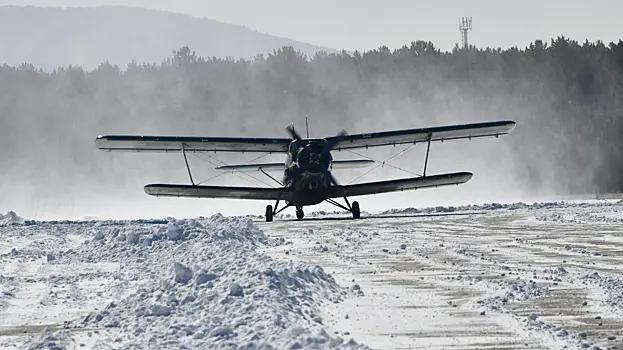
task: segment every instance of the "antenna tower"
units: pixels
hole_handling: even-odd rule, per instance
[[[469,47],[468,35],[468,31],[472,29],[472,17],[461,17],[459,21],[459,29],[461,32],[461,37],[462,45],[464,49],[468,49]]]

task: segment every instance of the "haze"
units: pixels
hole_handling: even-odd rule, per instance
[[[196,1],[192,0],[32,0],[13,1],[0,0],[0,4],[48,6],[77,6],[122,5],[164,10],[241,25],[263,32],[336,49],[367,50],[386,45],[391,48],[397,48],[416,39],[433,41],[441,50],[449,50],[461,39],[457,28],[459,16],[472,16],[474,23],[470,41],[477,47],[507,48],[515,45],[522,48],[537,39],[548,40],[563,34],[581,42],[587,39],[591,41],[601,40],[605,42],[616,41],[623,31],[623,21],[619,20],[623,9],[623,2],[610,0],[537,1],[461,0],[392,0],[380,1],[354,0],[320,0],[311,2],[280,0],[257,1],[249,0]]]
[[[267,203],[259,201],[166,199],[149,197],[142,191],[145,183],[189,183],[181,155],[114,154],[97,151],[92,142],[98,134],[143,134],[286,137],[284,127],[293,121],[300,129],[309,115],[311,136],[333,135],[343,128],[351,133],[505,119],[519,121],[517,131],[503,138],[435,144],[431,150],[429,173],[472,171],[475,179],[459,187],[361,197],[362,211],[408,206],[453,205],[535,199],[575,189],[593,194],[595,173],[612,174],[611,160],[616,158],[618,135],[612,118],[594,119],[590,126],[582,121],[583,115],[602,107],[601,115],[616,115],[617,79],[605,79],[621,73],[616,65],[569,59],[563,70],[535,60],[526,64],[511,53],[503,59],[493,53],[470,72],[459,53],[440,58],[426,51],[418,67],[404,63],[419,56],[410,48],[394,63],[385,51],[372,54],[362,61],[321,56],[312,64],[303,64],[293,52],[254,64],[229,61],[196,64],[166,64],[164,68],[132,66],[130,74],[121,74],[117,68],[104,65],[92,74],[79,70],[62,70],[49,77],[27,67],[17,71],[4,67],[3,103],[1,144],[6,150],[0,160],[5,167],[0,185],[0,212],[12,210],[27,218],[73,218],[87,215],[108,218],[209,215],[215,212],[226,214],[262,214]],[[471,43],[478,47],[523,47],[540,38],[547,42],[560,35],[580,40],[616,41],[623,25],[616,16],[623,8],[622,4],[566,2],[563,10],[549,3],[524,2],[520,5],[487,1],[404,2],[390,1],[363,6],[363,1],[317,2],[313,8],[278,0],[262,6],[255,2],[228,1],[193,4],[189,1],[81,1],[1,1],[1,5],[71,6],[124,5],[166,10],[247,26],[255,30],[324,47],[365,51],[384,45],[397,48],[417,40],[429,40],[444,51],[451,50],[460,37],[457,27],[459,16],[474,16],[474,30],[470,33]],[[163,23],[155,36],[148,25],[127,20],[117,26],[116,40],[109,33],[90,22],[79,28],[68,26],[66,33],[77,32],[71,40],[102,61],[126,50],[147,51],[147,45],[163,40],[159,33],[174,31]],[[59,52],[58,43],[21,32],[4,34],[24,45],[11,50],[11,55],[26,47],[41,61]],[[410,176],[387,166],[358,179],[367,170],[335,173],[340,184]],[[567,89],[566,82],[577,84],[577,72],[588,69],[587,95],[594,100],[577,106],[569,103],[578,89]],[[419,144],[415,151],[393,160],[392,164],[421,174],[425,148]],[[190,158],[196,180],[205,180],[215,175],[211,163]],[[133,26],[146,27],[149,38],[137,45],[122,43]],[[260,185],[227,174],[208,184],[231,185]],[[156,62],[171,58],[169,52],[187,44],[181,42],[150,55],[149,61]],[[403,148],[359,152],[383,161]],[[202,32],[196,37],[210,44],[239,42],[236,34],[208,41]],[[218,156],[218,160],[234,163],[247,162],[255,156]],[[196,32],[180,24],[176,29],[192,36]],[[66,66],[79,64],[69,51]],[[357,155],[339,153],[334,158],[362,158]],[[333,206],[325,205],[305,210],[336,210]],[[259,161],[283,161],[281,154]],[[569,121],[568,115],[581,116]]]

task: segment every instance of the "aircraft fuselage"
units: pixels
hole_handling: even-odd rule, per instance
[[[325,200],[324,194],[331,185],[331,177],[330,172],[332,157],[329,150],[325,149],[325,139],[308,139],[306,140],[296,140],[291,143],[288,150],[286,158],[286,168],[284,172],[283,181],[284,186],[293,188],[295,192],[294,200],[287,202],[289,205],[299,207],[318,204]]]

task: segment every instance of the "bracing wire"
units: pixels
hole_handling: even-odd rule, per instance
[[[265,185],[271,187],[275,187],[271,184],[263,181],[249,174],[243,172],[237,171],[239,172],[243,175],[247,176]],[[209,154],[206,153],[205,155],[213,159],[218,162],[222,163],[223,165],[227,165],[227,163],[209,155]],[[263,155],[255,158],[247,162],[247,164],[250,162],[254,161],[261,158],[265,156],[266,154]],[[232,169],[232,174],[241,178],[243,178],[242,177],[236,174],[237,169]]]
[[[349,184],[351,184],[357,180],[368,174],[378,168],[384,166],[388,166],[405,172],[413,175],[421,177],[422,175],[402,168],[397,166],[392,165],[387,162],[399,156],[402,156],[409,152],[413,147],[413,143],[401,151],[391,156],[384,161],[380,161],[371,157],[367,156],[351,150],[346,150],[346,151],[364,158],[369,158],[367,159],[373,160],[379,164],[372,168],[356,178],[352,180]]]
[[[204,155],[209,158],[213,160],[222,164],[227,165],[227,163],[220,160],[204,152],[194,152],[189,154],[191,154],[202,160],[207,162],[212,165],[219,165],[214,163],[207,159],[200,157],[200,155]],[[273,184],[268,183],[257,178],[249,174],[240,171],[241,174],[259,182],[264,185],[271,187],[275,187],[271,185]],[[199,183],[204,183],[218,177],[228,173],[229,172],[223,172],[222,174],[216,175],[208,179]],[[233,175],[246,180],[253,184],[253,182],[237,174],[235,169],[231,171]],[[251,160],[246,163],[254,161],[263,157],[268,154],[264,154]]]
[[[375,161],[379,164],[365,172],[351,181],[350,181],[349,185],[380,167],[388,166],[415,176],[422,177],[423,175],[388,163],[394,158],[403,156],[413,149],[414,144],[412,144],[399,152],[391,156],[385,160],[381,161],[372,157],[361,154],[352,150],[345,150],[355,155]],[[220,165],[212,162],[211,159],[223,165],[227,165],[227,163],[204,152],[194,152],[188,153],[214,166]],[[271,183],[268,183],[249,174],[233,169],[231,173],[239,178],[244,179],[252,183],[252,181],[237,174],[238,171],[243,175],[267,186],[274,187]],[[198,185],[209,181],[229,173],[230,172],[223,172],[223,173],[216,175],[198,183]],[[242,164],[248,164],[269,155],[271,153],[265,153]],[[205,159],[199,155],[205,155],[210,159]]]

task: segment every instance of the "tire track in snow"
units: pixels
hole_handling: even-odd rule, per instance
[[[587,242],[614,236],[623,230],[615,225],[570,222],[564,225],[535,220],[546,209],[532,210],[497,211],[489,214],[438,218],[419,218],[415,217],[342,221],[274,222],[270,224],[261,224],[268,234],[290,240],[294,243],[286,249],[278,249],[271,253],[284,259],[298,259],[320,264],[342,281],[358,284],[369,299],[365,307],[363,299],[351,301],[359,322],[347,321],[338,316],[336,323],[351,328],[351,332],[368,344],[399,348],[414,342],[439,346],[468,345],[485,348],[493,344],[532,348],[558,346],[607,348],[615,345],[623,335],[623,321],[614,310],[622,304],[615,292],[616,280],[602,278],[599,282],[580,277],[597,266],[603,270],[616,269],[623,256],[623,245],[609,239],[608,247],[612,252],[609,257],[575,254],[559,249],[566,241]],[[567,216],[579,215],[585,217],[583,210],[606,210],[614,208],[610,205],[603,209],[596,206],[564,208]],[[452,333],[453,340],[445,344],[438,339]],[[388,327],[391,322],[391,327],[380,333],[376,327]],[[436,327],[428,326],[434,317]],[[373,314],[385,315],[374,320]],[[437,342],[430,339],[437,334]]]

